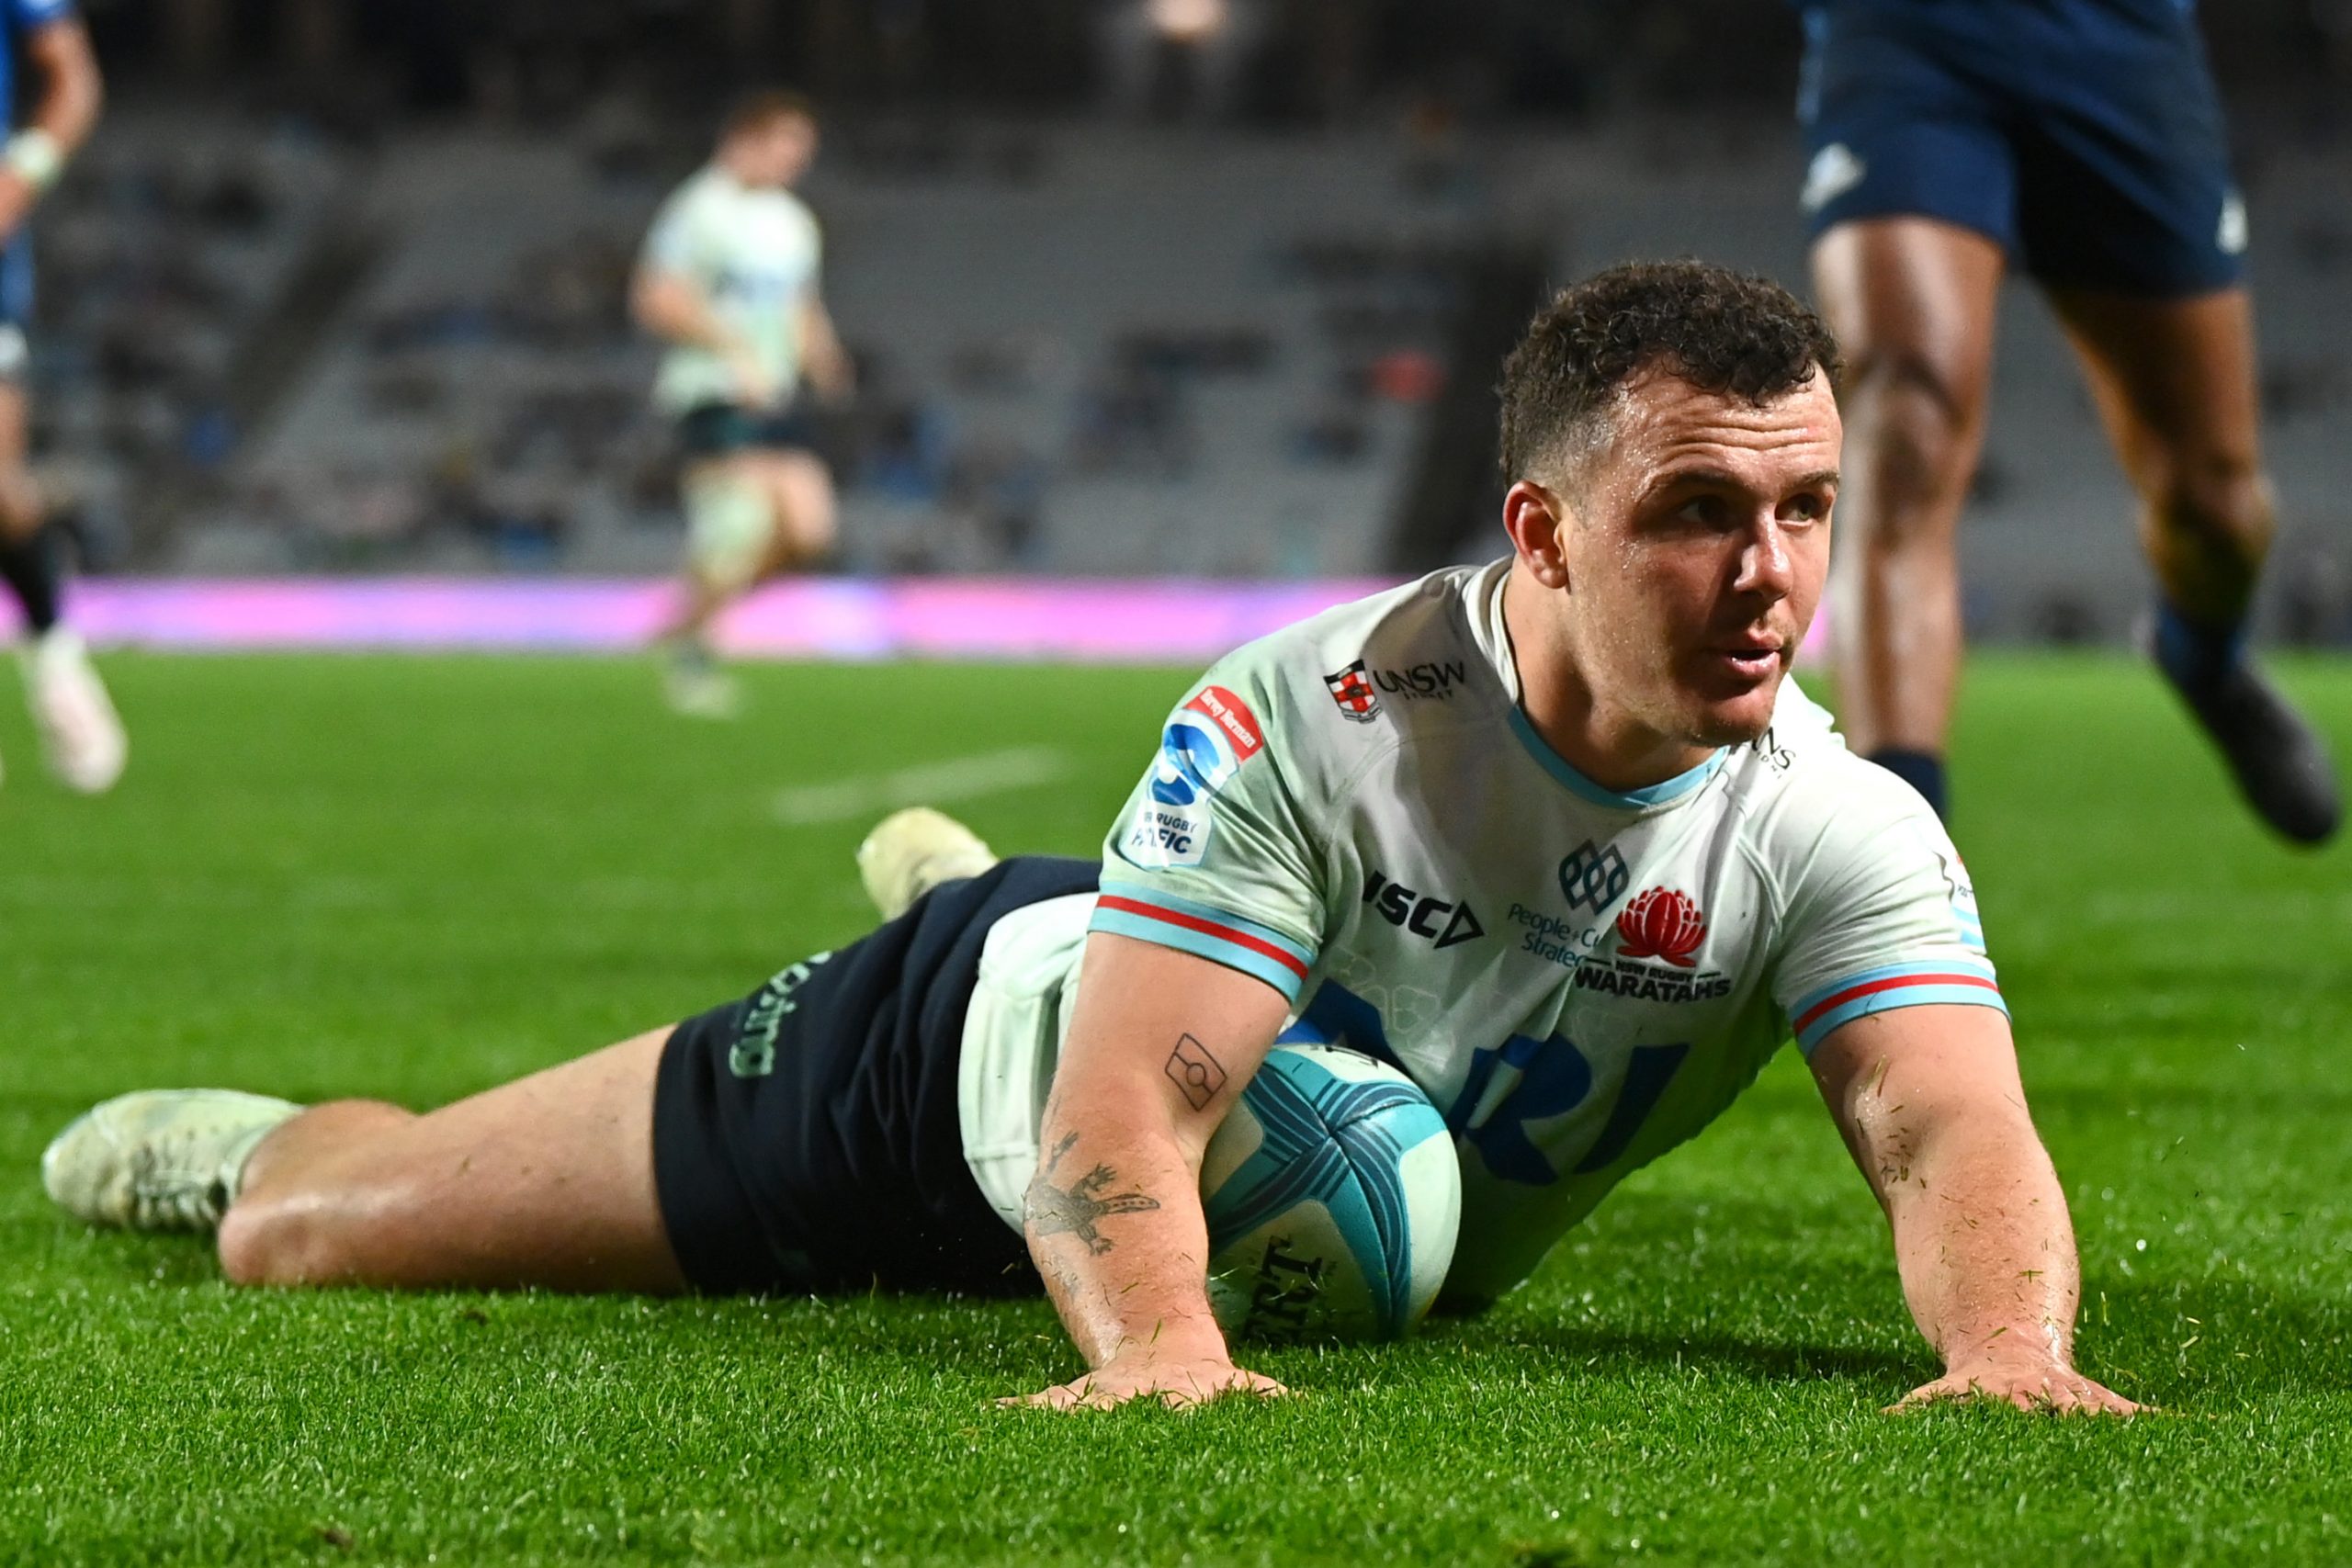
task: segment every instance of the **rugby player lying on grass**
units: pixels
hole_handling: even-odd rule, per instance
[[[1511,1288],[1623,1176],[1700,1131],[1792,1032],[1890,1224],[1908,1304],[1945,1370],[1910,1400],[1970,1393],[2074,1411],[2135,1408],[2072,1367],[2078,1264],[2062,1191],[2030,1121],[1967,876],[1933,814],[1906,784],[1844,750],[1824,714],[1783,678],[1822,589],[1840,441],[1834,343],[1815,316],[1779,288],[1691,263],[1614,268],[1560,296],[1511,356],[1503,385],[1509,557],[1350,604],[1250,645],[1218,664],[1169,719],[1159,755],[1094,862],[993,856],[935,812],[892,818],[860,853],[887,923],[856,943],[788,967],[748,998],[421,1116],[376,1101],[297,1106],[216,1090],[123,1096],[66,1129],[43,1160],[51,1193],[93,1222],[217,1229],[222,1269],[241,1283],[792,1292],[870,1287],[1049,1292],[1089,1371],[1029,1400],[1058,1407],[1279,1390],[1236,1363],[1208,1304],[1199,1167],[1208,1138],[1279,1037],[1339,1040],[1402,1066],[1457,1132],[1464,1212],[1445,1298],[1473,1307]]]

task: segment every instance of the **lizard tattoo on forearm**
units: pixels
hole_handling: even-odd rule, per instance
[[[1106,1164],[1096,1164],[1091,1170],[1065,1188],[1055,1186],[1049,1178],[1078,1139],[1078,1134],[1070,1133],[1057,1145],[1045,1169],[1033,1179],[1023,1197],[1024,1218],[1034,1237],[1060,1234],[1073,1234],[1097,1257],[1113,1249],[1113,1241],[1100,1233],[1097,1222],[1111,1214],[1153,1211],[1160,1207],[1159,1201],[1137,1190],[1104,1195],[1104,1190],[1117,1179],[1114,1170]]]

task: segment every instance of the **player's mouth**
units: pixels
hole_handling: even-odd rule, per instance
[[[1705,650],[1708,664],[1745,684],[1759,683],[1779,674],[1784,661],[1787,643],[1776,636],[1739,637],[1713,644]]]

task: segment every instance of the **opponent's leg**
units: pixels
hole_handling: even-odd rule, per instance
[[[1982,442],[1997,294],[2005,263],[2001,246],[1973,230],[1926,218],[1893,217],[1838,223],[1822,234],[1811,252],[1815,294],[1848,357],[1847,381],[1840,396],[1847,435],[1832,581],[1840,727],[1855,749],[1901,773],[1942,811],[1944,747],[1962,649],[1955,531]]]
[[[691,463],[683,477],[682,495],[688,524],[685,558],[681,576],[679,609],[660,635],[673,656],[665,687],[673,708],[695,716],[730,717],[738,710],[738,693],[716,665],[708,636],[716,615],[760,581],[775,532],[774,509],[757,456],[740,452]]]
[[[51,771],[69,787],[85,794],[102,793],[119,780],[127,757],[127,740],[115,709],[78,637],[60,624],[62,557],[54,527],[48,523],[37,484],[27,462],[27,400],[19,384],[0,378],[0,575],[19,603],[28,638],[20,657],[29,703]]]
[[[2317,736],[2251,666],[2245,654],[2245,625],[2253,592],[2274,530],[2271,497],[2260,457],[2258,400],[2250,304],[2243,288],[2174,299],[2052,289],[2052,298],[2082,358],[2109,435],[2140,499],[2139,532],[2162,588],[2150,640],[2159,666],[2223,753],[2244,794],[2267,823],[2290,839],[2312,843],[2332,835],[2342,813],[2334,770]]]
[[[44,1154],[43,1175],[52,1198],[85,1220],[144,1229],[217,1230],[223,1271],[237,1283],[547,1288],[674,1292],[685,1284],[668,1243],[654,1182],[652,1140],[655,1075],[670,1031],[664,1028],[423,1115],[377,1101],[336,1101],[311,1107],[220,1090],[148,1091],[109,1100],[65,1129]]]

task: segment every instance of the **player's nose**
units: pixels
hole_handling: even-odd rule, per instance
[[[1772,603],[1789,597],[1794,588],[1794,565],[1784,533],[1776,519],[1767,513],[1757,520],[1741,547],[1734,588],[1736,592],[1758,595]]]

